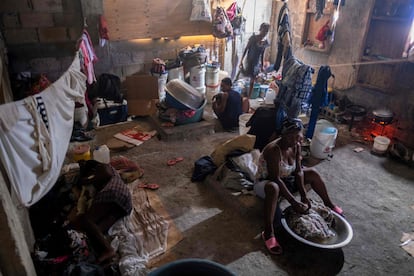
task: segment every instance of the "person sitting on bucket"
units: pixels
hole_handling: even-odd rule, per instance
[[[279,194],[283,196],[292,206],[295,212],[302,213],[306,213],[311,207],[310,202],[306,195],[305,184],[310,184],[311,188],[316,192],[323,201],[325,205],[340,215],[344,215],[342,209],[334,204],[329,197],[326,186],[320,175],[315,169],[302,167],[301,162],[301,143],[303,139],[303,126],[300,119],[293,118],[287,119],[283,122],[281,137],[268,143],[264,148],[259,159],[258,168],[254,189],[256,195],[264,199],[264,230],[261,235],[268,251],[272,254],[282,254],[282,249],[274,235],[274,219],[278,206]],[[299,190],[300,195],[300,202],[295,198],[293,194]]]
[[[240,94],[232,89],[232,82],[230,78],[224,78],[221,82],[221,92],[214,96],[212,105],[214,113],[216,114],[221,124],[225,130],[231,131],[238,127],[239,116],[244,112],[247,112],[249,108],[249,104],[248,99],[243,99]]]

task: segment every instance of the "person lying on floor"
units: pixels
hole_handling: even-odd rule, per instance
[[[230,78],[224,78],[221,82],[221,92],[213,97],[213,103],[212,107],[214,112],[217,116],[220,122],[224,129],[230,131],[238,127],[239,123],[239,116],[243,113],[248,112],[249,108],[249,102],[247,98],[243,99],[240,94],[232,89],[232,82]]]
[[[76,229],[85,232],[91,242],[92,246],[98,253],[97,263],[102,263],[114,257],[115,253],[109,242],[105,237],[105,235],[111,226],[119,219],[130,214],[132,210],[132,197],[127,185],[123,181],[118,173],[111,165],[98,162],[94,160],[80,161],[80,173],[79,188],[89,185],[92,185],[96,190],[89,207],[71,220],[71,225]]]
[[[281,137],[267,144],[263,150],[259,159],[258,168],[254,190],[257,196],[264,198],[264,229],[262,236],[266,247],[271,254],[282,254],[282,249],[275,237],[274,230],[274,219],[278,205],[279,195],[283,196],[292,206],[295,212],[300,213],[306,213],[311,207],[310,202],[306,194],[305,184],[309,184],[312,188],[320,197],[325,205],[342,216],[343,212],[342,209],[334,204],[329,197],[326,186],[320,175],[315,169],[302,167],[301,162],[301,143],[303,139],[303,126],[300,119],[286,119],[283,124]],[[300,195],[300,202],[295,198],[293,194],[299,190]]]

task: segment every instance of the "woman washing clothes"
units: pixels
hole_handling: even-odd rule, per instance
[[[267,144],[263,150],[259,160],[258,169],[254,190],[259,197],[264,198],[264,230],[262,233],[262,237],[268,250],[272,254],[282,254],[282,249],[275,237],[273,224],[276,211],[278,204],[279,195],[283,196],[292,206],[296,213],[306,213],[311,206],[306,194],[305,184],[309,184],[312,188],[321,198],[326,206],[341,215],[343,214],[342,209],[334,204],[329,197],[326,186],[319,173],[312,168],[303,168],[301,164],[301,143],[303,139],[302,131],[303,127],[301,120],[297,119],[287,119],[283,124],[281,137]],[[292,194],[299,191],[301,200],[299,202]]]
[[[239,66],[242,71],[243,75],[244,75],[250,78],[250,83],[249,90],[247,94],[248,99],[251,96],[256,78],[259,73],[263,71],[264,61],[264,53],[266,48],[270,45],[266,37],[268,33],[270,26],[268,23],[261,23],[259,30],[259,34],[253,34],[249,39],[245,49],[242,56],[241,61]],[[242,64],[247,53],[246,67]]]

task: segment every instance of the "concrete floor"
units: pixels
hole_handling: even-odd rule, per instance
[[[349,132],[346,125],[337,125],[339,132],[333,158],[329,161],[308,160],[308,164],[315,164],[327,183],[328,190],[334,202],[343,207],[347,219],[353,227],[354,237],[350,244],[343,248],[334,250],[318,249],[302,244],[291,237],[280,228],[277,232],[278,238],[284,250],[284,255],[274,256],[268,254],[262,241],[258,236],[262,229],[263,211],[262,201],[254,196],[244,195],[237,197],[233,196],[216,182],[193,183],[190,181],[195,161],[201,157],[210,154],[217,145],[237,135],[237,133],[222,132],[216,125],[214,134],[206,127],[206,132],[186,130],[186,135],[174,137],[178,139],[152,139],[139,146],[120,153],[111,153],[124,155],[135,161],[145,170],[144,181],[159,183],[160,187],[157,191],[148,191],[157,194],[183,236],[183,240],[166,253],[151,261],[151,269],[175,260],[187,258],[198,258],[207,259],[223,264],[239,275],[368,275],[374,273],[378,275],[414,275],[414,259],[398,246],[402,232],[414,232],[414,169],[384,157],[374,155],[370,153],[372,142],[366,141],[359,136],[357,126],[354,131]],[[108,138],[120,130],[129,128],[137,124],[153,128],[150,118],[140,118],[131,122],[103,128],[97,130],[94,142],[98,145],[106,142]],[[166,165],[166,160],[178,156],[185,157],[184,161],[170,167]],[[215,122],[208,105],[203,116],[209,122]],[[357,154],[352,150],[356,147],[361,147],[365,150]],[[193,124],[190,129],[197,129],[197,124]]]

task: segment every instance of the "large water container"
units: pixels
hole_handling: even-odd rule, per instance
[[[184,79],[184,70],[182,66],[181,67],[173,68],[168,71],[168,81],[175,79],[185,80]]]
[[[315,133],[312,139],[310,146],[311,155],[316,158],[325,159],[332,156],[333,148],[334,148],[338,131],[329,121],[325,120],[319,120],[316,125],[315,129]]]
[[[219,86],[220,85],[219,80],[219,73],[220,69],[218,67],[211,65],[210,66],[208,65],[206,69],[206,78],[205,83],[207,87],[214,88]]]
[[[190,70],[190,84],[195,88],[205,87],[205,76],[206,70],[204,65],[200,65],[198,66],[192,67]]]
[[[159,100],[162,101],[165,99],[166,91],[165,93],[165,88],[167,81],[168,76],[168,72],[166,72],[162,74],[159,74],[158,79],[158,88]]]

